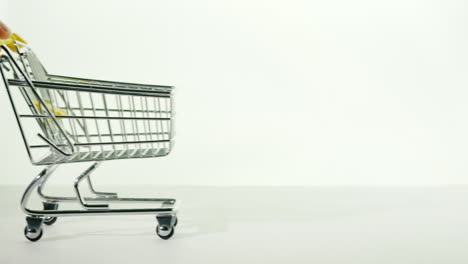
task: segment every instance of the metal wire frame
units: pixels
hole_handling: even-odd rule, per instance
[[[7,47],[2,45],[1,50],[5,51],[6,55],[0,55],[0,70],[29,158],[34,165],[48,165],[31,183],[26,189],[21,200],[21,207],[27,215],[26,221],[25,236],[32,241],[37,241],[42,235],[42,223],[63,216],[123,214],[155,214],[158,222],[157,233],[164,240],[172,236],[177,220],[176,216],[177,210],[176,200],[171,198],[120,198],[116,193],[96,191],[91,184],[90,175],[98,166],[99,161],[105,160],[131,158],[147,158],[168,155],[173,145],[174,127],[174,106],[171,86],[152,85],[105,81],[53,75],[48,74],[32,52],[28,49],[15,57]],[[49,196],[44,193],[43,188],[48,179],[60,163],[82,162],[83,161],[96,161],[75,180],[74,186],[76,197]],[[142,208],[110,209],[108,204],[101,202],[138,203],[159,203],[160,207]],[[38,136],[46,144],[30,144],[27,135],[30,127],[23,126],[23,121],[34,120]],[[44,201],[44,210],[30,209],[27,205],[31,194],[36,188],[40,198]],[[83,197],[78,184],[85,178],[94,197]],[[58,205],[62,202],[77,202],[83,208],[70,210],[59,210]],[[31,152],[37,149],[45,150],[47,154],[42,159],[36,160]],[[23,98],[23,108],[19,107],[16,101],[18,95]],[[17,50],[27,46],[21,43]]]
[[[105,81],[53,75],[48,74],[28,48],[15,59],[9,50],[5,49],[7,56],[2,57],[0,69],[31,161],[34,165],[48,165],[62,163],[109,160],[114,159],[143,158],[155,157],[168,155],[172,149],[173,127],[173,99],[171,86],[141,84]],[[35,119],[42,134],[37,134],[46,144],[29,144],[22,124],[24,119]],[[15,94],[21,94],[27,105],[28,113],[16,106]],[[50,152],[40,159],[35,159],[32,154],[33,150],[46,149]],[[8,78],[4,71],[5,65],[9,65],[12,71],[13,78]],[[23,70],[19,65],[23,65]]]

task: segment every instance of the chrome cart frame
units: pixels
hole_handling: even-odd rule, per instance
[[[169,86],[116,82],[60,76],[48,74],[33,52],[26,44],[16,41],[14,50],[3,44],[0,48],[0,71],[29,157],[33,165],[42,165],[46,166],[26,189],[21,201],[21,207],[27,216],[27,225],[24,232],[27,239],[34,241],[39,240],[43,233],[42,224],[51,225],[60,217],[71,216],[122,214],[151,214],[156,216],[158,224],[156,232],[160,238],[167,239],[173,235],[177,220],[176,200],[171,198],[120,198],[116,193],[95,191],[90,176],[102,161],[124,159],[160,157],[168,155],[172,151],[174,131],[173,119],[174,115],[173,87]],[[48,179],[61,163],[94,162],[74,182],[75,197],[50,196],[44,193],[43,189]],[[109,203],[154,203],[159,206],[149,208],[111,209]],[[43,210],[31,209],[27,207],[29,198],[35,189],[43,202]],[[80,184],[83,180],[87,181],[89,190],[95,197],[84,197],[80,189]],[[72,210],[59,210],[59,205],[64,202],[77,204],[81,208]]]

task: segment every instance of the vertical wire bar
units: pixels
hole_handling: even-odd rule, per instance
[[[132,130],[130,131],[132,132],[131,135],[134,142],[135,140],[135,127],[132,121],[129,121],[131,125]],[[125,109],[129,114],[131,117],[131,103],[130,96],[128,96],[128,108]],[[129,149],[127,156],[129,159],[136,151],[136,144],[133,145],[134,149],[131,154]],[[128,143],[127,146],[129,145]],[[125,120],[124,122],[126,122]]]
[[[52,142],[61,144],[63,143],[62,138],[60,138],[61,133],[60,135],[58,132],[58,128],[59,129],[52,121],[53,120],[47,119],[47,122],[46,127],[49,127],[49,131],[50,139],[52,139]],[[48,89],[44,91],[46,93],[49,100],[43,102],[46,104],[45,107],[49,108],[50,111],[55,117],[56,113],[55,108],[55,103],[53,102],[51,94],[49,89]],[[61,156],[60,158],[54,157],[54,162],[57,162],[61,160],[65,159],[65,156]],[[47,104],[48,103],[51,105],[50,108]],[[57,122],[61,122],[61,120],[57,120]],[[51,93],[55,95],[54,91]],[[46,110],[41,111],[44,112],[48,110]],[[66,133],[66,130],[63,131]]]
[[[28,92],[25,87],[19,87],[19,89],[21,93],[27,102],[28,105],[30,109],[33,114],[43,114],[38,112],[39,109],[36,106],[28,93]],[[41,129],[46,136],[46,137],[50,137],[50,133],[49,132],[46,128],[45,123],[44,125],[44,120],[40,118],[36,118],[36,120]],[[31,89],[33,88],[28,88]]]
[[[82,116],[84,116],[86,115],[83,107],[81,96],[81,92],[78,92],[77,90],[76,94],[78,101],[80,112]],[[86,138],[88,142],[89,143],[90,143],[90,139],[89,132],[87,124],[87,120],[85,118],[83,121],[83,130],[85,134]]]
[[[76,131],[76,126],[74,121],[78,120],[79,119],[73,120],[71,119],[72,118],[68,119],[70,126],[72,130],[72,137],[74,138],[75,142],[79,142],[76,135],[77,135]],[[70,107],[70,102],[71,102],[69,97],[69,93],[68,91],[64,91],[66,101],[69,102],[65,105],[67,105],[69,111],[72,111]],[[80,148],[81,147],[77,146],[77,152],[80,152]]]
[[[158,134],[159,135],[160,135],[160,138],[164,140],[164,134],[162,128],[161,120],[155,120],[157,128]],[[155,102],[157,102],[157,106],[159,114],[159,117],[163,118],[162,117],[162,110],[159,96],[156,101],[155,99]],[[161,148],[161,144],[163,144],[159,142],[158,145],[158,149],[157,151],[159,152]],[[159,136],[158,137],[159,140]]]
[[[132,131],[133,137],[133,141],[136,141],[137,139],[137,130],[135,122],[135,120],[131,120],[130,122],[131,122],[133,130]],[[133,115],[133,112],[131,96],[129,94],[128,98],[129,110],[130,117],[134,116]],[[138,151],[137,144],[134,144],[135,148],[136,149],[132,152],[132,156]]]
[[[99,143],[102,143],[102,138],[98,121],[98,119],[95,119],[96,131],[98,135]],[[91,93],[89,93],[90,100],[92,109],[93,109],[93,113],[94,117],[97,117],[95,105],[94,106],[93,94]],[[100,145],[101,153],[101,154],[104,160],[104,150],[103,145]],[[99,153],[98,153],[95,158],[99,156]]]
[[[136,112],[134,96],[130,96],[131,98],[132,107],[131,112],[134,118],[137,118],[136,117]],[[133,119],[134,125],[135,129],[136,127],[136,131],[134,130],[135,135],[136,133],[137,139],[139,142],[140,140],[140,135],[138,127],[138,123],[137,123],[136,119]],[[142,157],[142,147],[140,142],[139,144],[140,157],[141,155]]]
[[[119,116],[121,117],[125,116],[123,114],[123,107],[121,97],[122,99],[122,95],[116,95],[116,101],[119,112]],[[124,120],[120,120],[121,132],[122,135],[123,133],[123,141],[127,142],[128,141],[127,136],[125,122]],[[130,152],[129,148],[129,144],[124,144],[126,149],[127,154]],[[124,152],[121,153],[125,153],[125,150]]]
[[[106,95],[104,94],[102,94],[103,103],[104,105],[104,110],[107,118],[108,116],[109,118],[109,113],[107,105]],[[111,142],[115,142],[110,121],[111,120],[107,119],[108,129],[109,127],[109,132],[111,140]],[[114,151],[115,156],[116,154],[116,149],[115,144],[112,144],[113,149]],[[113,153],[111,153],[107,156],[109,156]]]
[[[148,132],[149,133],[147,126],[147,122],[143,121],[142,121],[143,123],[145,138],[147,142],[149,140]],[[143,96],[141,96],[140,99],[141,110],[142,116],[145,116],[143,101]],[[144,154],[145,156],[147,152],[150,151],[149,144],[147,143],[145,144],[145,148],[148,147],[144,152]]]
[[[149,98],[145,97],[145,103],[146,113],[146,117],[149,118],[150,116],[150,111],[149,113],[150,108],[148,103],[148,99]],[[152,142],[153,138],[152,133],[151,124],[150,120],[147,120],[148,127],[149,133],[149,138]],[[151,154],[154,150],[154,143],[151,143],[151,148],[150,152]]]
[[[59,102],[57,98],[57,95],[58,91],[52,91],[52,95],[54,96],[49,98],[51,99],[51,104],[54,105],[53,109],[56,107],[60,108],[59,106]],[[57,122],[62,125],[62,122],[60,118],[57,118]],[[58,132],[57,134],[57,138],[58,138],[60,134]],[[54,115],[56,115],[56,111],[54,110]],[[60,141],[60,143],[63,143],[63,141]],[[66,129],[64,132],[67,133]],[[50,94],[48,95],[50,96]],[[52,100],[53,97],[53,101]]]
[[[46,106],[44,107],[48,107],[47,104],[48,102],[50,105],[51,111],[55,116],[57,112],[55,104],[56,104],[57,100],[56,101],[55,93],[53,92],[51,93],[55,96],[53,98],[50,91],[50,89],[46,89],[45,91],[47,95],[49,100],[44,102],[46,103]],[[53,137],[54,141],[59,140],[59,134],[56,127],[54,128],[52,128],[52,124],[50,121],[52,120],[48,120],[49,126],[52,132],[52,139]],[[51,99],[55,98],[54,99],[54,100]],[[61,141],[60,143],[62,143]]]
[[[168,116],[167,103],[167,99],[165,98],[161,101],[165,103],[160,105],[162,107],[166,117]],[[163,121],[161,120],[162,125],[164,133],[169,137],[168,130],[168,121]],[[166,142],[163,143],[163,144],[165,148],[169,149],[169,144]],[[162,106],[163,104],[164,106],[164,107]]]
[[[54,105],[54,108],[57,107],[59,108],[59,112],[60,111],[59,100],[58,102],[57,95],[59,92],[58,90],[52,90],[52,96],[54,97],[50,97],[50,100],[51,104]],[[63,134],[60,133],[57,133],[57,138],[61,144],[62,143],[65,144],[65,139],[59,137]],[[62,120],[59,118],[57,118],[57,123],[64,127],[63,124]],[[69,135],[71,133],[65,129],[64,128],[63,132]],[[53,113],[57,117],[55,109]],[[79,138],[75,137],[75,142],[77,142],[76,140]],[[66,157],[64,157],[61,159],[66,159]],[[61,96],[62,100],[63,102],[63,98]],[[50,94],[48,95],[50,96]],[[57,129],[58,131],[58,128]]]
[[[76,115],[73,109],[77,109],[75,108],[70,106],[70,102],[67,100],[63,94],[63,91],[57,91],[58,95],[60,95],[60,96],[64,102],[66,107],[69,114],[69,115],[76,116]],[[84,127],[83,125],[80,121],[80,119],[76,119],[76,122],[80,127],[84,132]]]
[[[156,102],[156,98],[154,97],[152,98],[153,104],[153,108],[154,118],[158,118],[158,108]],[[159,140],[160,138],[160,134],[159,136],[158,129],[157,120],[154,121],[155,129],[154,133],[156,140]],[[156,155],[158,150],[158,144],[160,143],[156,143],[156,147],[157,148],[153,149],[153,155]]]
[[[39,89],[41,94],[45,94],[44,93],[48,96],[47,97],[44,101],[46,105],[43,107],[50,107],[46,104],[48,103],[50,104],[51,112],[55,115],[56,113],[55,106],[52,100],[52,97],[49,89]],[[51,138],[55,141],[60,140],[58,137],[58,133],[57,128],[53,124],[50,119],[47,119],[47,125],[50,129],[50,134]],[[44,113],[47,110],[43,110]]]
[[[81,96],[81,92],[77,91],[76,90],[76,94],[80,111],[81,115],[81,116],[85,116],[85,113],[83,107]],[[82,128],[88,143],[91,143],[90,140],[89,132],[86,119],[84,119],[82,125],[84,126]],[[89,147],[88,152],[88,154],[82,156],[81,159],[84,159],[91,154],[91,147]]]

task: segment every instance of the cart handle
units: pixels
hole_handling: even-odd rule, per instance
[[[15,52],[18,52],[18,50],[15,44],[18,43],[19,45],[26,44],[28,43],[17,34],[15,33],[13,33],[10,38],[6,39],[0,39],[0,45],[5,45],[11,50]]]
[[[55,115],[50,110],[42,98],[37,91],[34,85],[27,75],[23,71],[19,66],[14,58],[11,53],[8,47],[10,45],[7,43],[0,46],[6,53],[10,59],[26,81],[34,94],[47,113],[51,118],[53,122],[57,127],[59,131],[65,139],[70,150],[69,152],[61,150],[58,146],[48,139],[40,134],[37,135],[53,148],[62,154],[66,156],[70,156],[75,153],[75,149],[73,144],[69,137],[66,134],[63,129],[60,125]],[[22,45],[23,43],[14,39],[14,44]],[[16,45],[14,45],[16,53],[18,51]]]

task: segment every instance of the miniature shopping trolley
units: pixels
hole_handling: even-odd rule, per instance
[[[90,175],[98,166],[100,162],[110,160],[160,157],[168,155],[173,148],[174,120],[173,86],[138,84],[87,79],[61,76],[48,74],[31,49],[15,34],[10,40],[4,41],[0,51],[0,70],[29,158],[33,164],[46,166],[26,189],[21,201],[21,206],[26,215],[27,225],[24,231],[26,238],[33,242],[39,240],[43,233],[42,224],[52,225],[58,217],[119,214],[155,214],[158,223],[156,230],[157,236],[167,240],[173,235],[177,220],[176,200],[168,198],[121,198],[115,193],[95,191],[91,182]],[[59,164],[71,163],[92,162],[91,166],[75,179],[74,186],[76,197],[51,196],[44,193],[43,189],[47,180]],[[112,209],[109,203],[156,203],[153,208]],[[35,189],[43,202],[43,211],[27,208],[29,197]],[[92,197],[84,197],[79,187],[83,180],[87,181]],[[80,208],[72,210],[60,210],[59,205],[64,202],[76,203]]]

